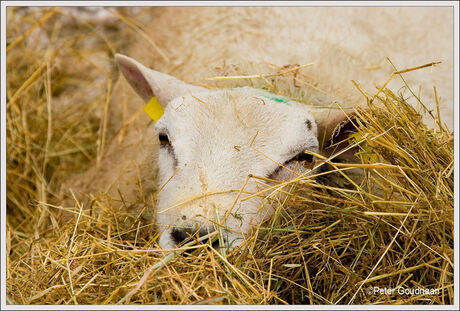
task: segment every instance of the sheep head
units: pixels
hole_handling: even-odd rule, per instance
[[[252,195],[264,189],[261,180],[249,176],[256,176],[271,180],[283,181],[312,173],[315,157],[308,152],[319,153],[318,137],[331,136],[334,127],[348,117],[341,111],[321,110],[258,89],[247,87],[218,90],[212,90],[188,84],[168,75],[149,69],[131,58],[118,54],[115,58],[122,72],[132,86],[146,102],[155,95],[165,112],[154,126],[160,145],[158,160],[159,172],[159,190],[156,207],[156,228],[162,232],[159,243],[162,248],[174,248],[190,234],[198,233],[202,235],[221,229],[226,246],[235,247],[241,243],[254,226],[273,214],[275,208],[259,195]]]

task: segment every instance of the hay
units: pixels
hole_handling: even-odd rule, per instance
[[[104,120],[109,89],[116,77],[110,61],[112,53],[123,45],[135,29],[125,23],[102,23],[103,27],[79,22],[63,27],[70,17],[59,10],[8,9],[7,99],[7,296],[9,304],[113,304],[117,303],[162,304],[453,304],[453,135],[435,113],[430,113],[437,127],[429,129],[421,122],[421,113],[407,104],[407,99],[385,88],[371,95],[363,94],[364,107],[357,108],[355,122],[358,130],[350,140],[360,146],[360,164],[339,163],[323,158],[317,164],[329,169],[320,172],[316,178],[304,177],[274,186],[275,194],[282,191],[290,195],[281,199],[275,195],[270,196],[276,211],[274,216],[256,228],[255,233],[246,240],[244,250],[227,253],[197,241],[166,255],[157,245],[158,234],[151,233],[151,224],[142,222],[140,215],[133,215],[123,208],[122,198],[91,194],[91,207],[86,210],[76,198],[72,207],[58,205],[57,193],[61,183],[72,173],[83,171],[100,158],[101,146],[95,142],[113,139],[114,133]],[[437,294],[375,294],[368,292],[375,287],[440,289]],[[60,218],[63,208],[74,213],[71,221],[63,222]],[[134,16],[133,12],[121,12],[117,14]],[[252,78],[265,78],[260,73]]]

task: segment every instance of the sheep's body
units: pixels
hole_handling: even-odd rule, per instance
[[[301,89],[307,93],[306,101],[314,105],[323,104],[329,105],[335,98],[343,105],[352,106],[364,99],[350,80],[354,80],[372,95],[387,79],[394,70],[386,58],[390,59],[398,69],[410,68],[435,61],[443,61],[438,66],[405,74],[406,80],[417,94],[421,85],[421,100],[432,108],[434,104],[433,86],[436,86],[441,100],[441,112],[446,123],[452,128],[453,122],[453,8],[419,7],[358,7],[250,8],[238,7],[234,8],[161,8],[151,20],[150,33],[162,52],[170,59],[170,63],[166,62],[152,45],[140,38],[138,46],[128,49],[125,53],[158,71],[164,72],[191,83],[209,83],[205,78],[217,76],[268,73],[278,72],[280,66],[314,64],[302,70],[298,78],[314,85],[315,89],[299,82],[284,84],[280,87],[288,94],[299,94]],[[216,87],[237,86],[248,81],[240,80],[215,82]],[[398,90],[404,84],[396,77],[389,87]],[[262,79],[252,79],[257,85],[267,86]]]
[[[281,67],[314,63],[299,73],[293,83],[276,84],[286,93],[298,98],[304,92],[304,101],[314,106],[351,107],[364,99],[350,80],[354,80],[371,94],[376,91],[375,86],[384,83],[393,70],[386,57],[390,58],[399,70],[435,61],[443,61],[438,67],[407,73],[406,80],[421,96],[423,102],[434,110],[433,84],[441,96],[441,115],[451,129],[453,122],[453,10],[448,8],[168,8],[157,10],[150,26],[154,40],[169,62],[150,44],[142,40],[126,52],[135,58],[145,60],[150,67],[196,84],[209,83],[205,78],[214,76],[271,73],[279,71]],[[207,197],[201,197],[195,205],[179,203],[207,192],[219,192],[239,189],[249,173],[260,173],[275,163],[268,161],[262,170],[256,171],[254,161],[262,162],[248,146],[257,131],[263,132],[261,149],[273,143],[273,147],[263,151],[281,163],[288,159],[279,155],[290,146],[279,147],[280,135],[300,137],[295,130],[275,131],[286,123],[289,113],[284,116],[270,101],[263,112],[253,103],[254,92],[234,90],[226,93],[206,92],[190,97],[188,93],[178,94],[172,106],[165,100],[166,114],[155,127],[177,126],[174,149],[188,161],[179,160],[179,168],[189,173],[175,173],[171,158],[160,153],[160,185],[167,184],[159,193],[157,224],[171,226],[191,225],[189,221],[197,216],[208,218],[215,212],[221,216],[231,206],[236,194],[220,194],[219,202],[211,199],[214,210],[203,212]],[[144,195],[152,193],[155,188],[156,146],[152,127],[146,129],[148,117],[140,116],[132,122],[122,143],[114,142],[107,151],[107,155],[99,167],[91,170],[79,180],[84,184],[90,179],[92,188],[120,189],[126,202],[135,202],[140,192],[136,180],[142,181]],[[240,228],[242,233],[249,232],[250,226],[261,221],[267,213],[262,216],[248,216],[242,225],[235,217],[227,223],[233,230]],[[213,86],[222,88],[245,84],[240,80],[218,80]],[[127,112],[134,112],[144,104],[139,99],[126,102]],[[161,243],[165,247],[174,247],[175,242],[163,233]],[[241,207],[249,214],[254,214],[261,202]],[[291,112],[293,120],[299,114],[306,120],[312,115],[299,110]],[[271,83],[270,79],[254,79],[255,86],[264,86]],[[269,120],[246,124],[261,114],[267,114]],[[180,118],[173,112],[184,105],[187,115]],[[395,80],[389,86],[397,89],[403,83]],[[223,117],[215,123],[211,118],[218,118],[219,106]],[[188,140],[177,136],[181,133],[189,133]],[[219,144],[217,156],[209,152]],[[232,113],[237,116],[240,108],[243,117],[231,118]],[[254,191],[255,186],[250,184],[247,189]],[[223,130],[211,130],[220,125]],[[225,181],[224,172],[231,176]],[[241,124],[230,124],[237,119]],[[228,112],[229,106],[237,112]],[[210,100],[212,108],[205,106]],[[213,134],[219,137],[206,139]],[[275,112],[278,118],[270,118]],[[228,105],[236,99],[237,104]],[[207,151],[210,157],[202,156]],[[115,103],[113,109],[121,107]]]

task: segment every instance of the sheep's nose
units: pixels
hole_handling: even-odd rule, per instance
[[[191,228],[173,228],[171,234],[172,237],[174,241],[178,244],[184,242],[187,238],[194,237],[198,238],[199,236],[203,236],[207,234],[207,232],[203,230],[196,231],[198,230]]]
[[[185,229],[173,228],[171,234],[172,237],[174,241],[178,244],[179,244],[185,240],[189,235],[193,235],[193,231],[195,230],[189,229]]]
[[[197,230],[193,228],[173,228],[171,232],[171,236],[174,242],[178,244],[183,244],[184,241],[188,240],[192,237],[196,238],[197,239],[204,236],[208,234],[209,232],[205,230]],[[213,246],[214,246],[218,245],[218,241],[214,241]],[[207,239],[201,242],[205,243],[209,240]]]

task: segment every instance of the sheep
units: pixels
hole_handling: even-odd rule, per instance
[[[413,67],[435,61],[442,61],[440,65],[430,69],[414,71],[405,75],[406,82],[421,96],[422,101],[430,104],[434,102],[433,86],[437,87],[441,105],[441,111],[450,129],[453,125],[453,7],[278,7],[184,8],[159,8],[148,27],[157,45],[142,39],[125,53],[158,71],[168,73],[184,81],[221,88],[238,86],[247,81],[235,80],[218,80],[212,85],[206,78],[227,75],[246,75],[277,72],[281,66],[313,64],[299,71],[303,74],[297,78],[309,83],[303,84],[296,82],[281,86],[290,94],[297,95],[304,91],[308,93],[305,98],[310,105],[329,106],[334,100],[344,107],[350,107],[362,102],[362,97],[351,80],[357,81],[365,92],[374,94],[377,86],[381,86],[394,70],[387,58],[399,69]],[[398,91],[403,85],[399,79],[394,79],[387,87]],[[265,80],[254,80],[249,81],[257,86],[266,86]],[[133,110],[137,109],[138,103],[132,102]]]
[[[319,149],[318,136],[342,121],[347,121],[341,110],[337,113],[320,112],[301,104],[258,89],[247,87],[219,90],[208,90],[202,87],[190,85],[172,77],[147,68],[133,59],[117,54],[115,58],[126,78],[146,102],[154,95],[164,109],[164,115],[154,124],[161,145],[159,152],[159,184],[164,185],[158,196],[156,222],[163,233],[158,243],[164,248],[173,248],[198,227],[201,235],[217,230],[216,225],[221,225],[225,236],[224,240],[230,247],[238,244],[253,226],[272,214],[273,209],[264,207],[257,197],[245,200],[249,195],[245,193],[238,194],[242,184],[245,192],[258,192],[256,181],[252,180],[245,181],[249,174],[277,180],[287,180],[291,174],[304,173],[315,158],[304,151],[317,153]],[[315,119],[313,115],[318,113],[322,116]],[[335,124],[326,119],[329,115]]]
[[[155,131],[138,128],[147,121],[145,116],[136,120],[137,126],[127,135],[131,150],[116,144],[110,148],[105,172],[98,169],[97,174],[110,176],[109,181],[120,175],[112,167],[129,159],[139,163],[141,179],[148,185],[143,192],[159,189],[156,205],[155,223],[161,234],[158,244],[164,249],[175,248],[191,234],[203,235],[216,230],[222,230],[225,246],[232,248],[240,245],[253,227],[272,215],[274,209],[250,194],[260,190],[251,175],[283,181],[301,174],[311,174],[315,159],[313,154],[324,152],[324,142],[330,140],[337,126],[351,120],[347,109],[359,104],[364,99],[350,80],[355,80],[371,95],[394,70],[386,56],[400,69],[441,60],[440,66],[411,73],[405,78],[409,85],[416,86],[421,98],[434,109],[433,85],[437,86],[441,99],[441,114],[448,127],[452,129],[453,93],[453,8],[362,8],[306,8],[165,8],[160,10],[149,27],[162,45],[149,46],[150,61],[155,60],[154,70],[127,56],[116,54],[115,60],[124,76],[145,103],[155,97],[165,112],[155,123]],[[266,72],[287,65],[314,64],[301,70],[305,85],[286,85],[292,95],[305,91],[307,105],[257,88],[270,80],[260,79],[251,87],[238,87],[238,81],[223,78],[205,79],[215,76]],[[144,58],[145,41],[130,49],[135,58]],[[128,189],[130,181],[126,177],[117,189]],[[128,105],[133,112],[140,101],[133,100]],[[388,87],[398,88],[396,78]],[[342,158],[352,159],[353,155],[347,152]],[[137,174],[132,168],[128,176]],[[154,142],[158,136],[159,146]]]

